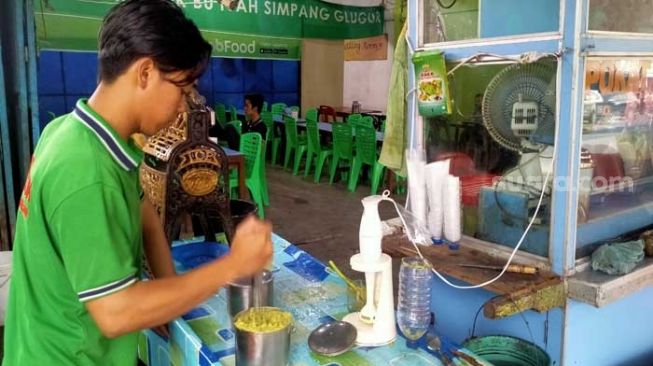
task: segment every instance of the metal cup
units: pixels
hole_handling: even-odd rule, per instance
[[[282,329],[276,331],[263,333],[259,332],[252,332],[241,330],[235,327],[236,337],[236,366],[288,366],[291,333],[293,328],[292,322]],[[268,307],[260,309],[276,309]],[[238,314],[234,317],[236,318],[241,314]]]
[[[229,309],[229,314],[233,317],[240,312],[248,309],[253,306],[254,296],[252,286],[252,278],[244,278],[230,283],[228,287]],[[273,301],[273,279],[272,272],[264,270],[262,274],[263,278],[261,292],[261,306],[271,306]]]

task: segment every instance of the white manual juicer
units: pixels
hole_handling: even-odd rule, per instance
[[[392,273],[392,261],[389,256],[381,252],[382,226],[378,211],[378,204],[386,198],[385,194],[365,197],[362,201],[364,208],[359,231],[359,237],[360,253],[351,257],[350,262],[352,269],[365,273],[366,289],[366,303],[360,312],[351,313],[344,317],[343,321],[350,323],[357,329],[356,344],[360,346],[381,346],[391,343],[396,339],[396,335]]]

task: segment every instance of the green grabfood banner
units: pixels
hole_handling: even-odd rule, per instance
[[[230,10],[215,0],[175,0],[198,26],[208,41],[214,46],[214,56],[279,59],[300,59],[301,38],[340,39],[364,38],[383,34],[384,20],[383,7],[358,7],[338,5],[315,0],[241,0],[235,10]],[[120,0],[38,0],[35,9],[39,48],[47,49],[97,50],[97,36],[102,19],[112,6]]]

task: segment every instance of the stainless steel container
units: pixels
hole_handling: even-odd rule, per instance
[[[253,306],[253,301],[252,278],[244,278],[231,283],[228,287],[229,309],[229,314],[233,317],[240,312]],[[263,279],[261,291],[261,298],[262,306],[273,306],[273,277],[272,272],[265,270],[263,272]]]
[[[236,366],[288,366],[291,333],[293,328],[292,322],[284,328],[277,331],[261,333],[262,332],[250,332],[239,329],[235,327],[236,337]],[[277,309],[275,308],[267,307],[261,309]],[[238,313],[234,319],[238,317]]]

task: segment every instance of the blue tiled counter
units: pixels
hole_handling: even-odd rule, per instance
[[[375,365],[443,365],[437,359],[424,350],[407,348],[405,340],[401,337],[392,345],[375,348],[356,348],[338,357],[322,357],[311,352],[307,344],[307,338],[311,331],[323,322],[341,318],[348,313],[346,284],[312,256],[278,236],[273,234],[274,252],[273,272],[274,276],[274,305],[292,313],[295,321],[295,330],[291,338],[290,365],[354,365],[358,366]],[[151,366],[235,365],[235,336],[228,313],[226,292],[223,288],[214,296],[201,305],[170,324],[171,341],[167,340],[151,331],[145,331],[141,338],[139,353],[141,360]],[[186,271],[226,251],[226,247],[216,243],[198,242],[177,242],[173,247],[173,256],[179,272]]]

